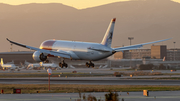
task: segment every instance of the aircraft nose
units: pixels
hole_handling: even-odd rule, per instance
[[[52,48],[53,44],[57,41],[53,40],[49,40],[45,41],[41,44],[40,49],[51,50],[52,50]]]

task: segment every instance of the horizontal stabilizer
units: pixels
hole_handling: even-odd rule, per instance
[[[90,47],[88,49],[97,51],[106,52],[110,52],[112,50],[102,49],[101,49]]]
[[[171,39],[173,38],[169,38],[169,39],[160,40],[146,43],[145,43],[134,45],[122,47],[114,48],[112,49],[117,52],[119,51],[130,50],[138,49],[144,46],[145,45],[156,43],[166,41]]]

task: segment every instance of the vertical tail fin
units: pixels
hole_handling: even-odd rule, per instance
[[[1,58],[1,65],[5,64],[3,62],[3,58]]]
[[[107,46],[107,47],[111,47],[112,40],[114,27],[115,25],[116,18],[113,18],[110,23],[108,28],[102,41],[101,44]]]

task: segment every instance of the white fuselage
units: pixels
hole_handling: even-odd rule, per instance
[[[35,63],[33,64],[29,64],[28,67],[40,67],[40,64],[39,63]]]
[[[29,64],[27,67],[27,69],[34,69],[40,67],[40,64],[39,63],[35,63],[33,64]]]
[[[53,68],[60,67],[54,63],[45,63],[41,62],[40,65],[40,66],[45,67],[49,67]]]
[[[1,64],[1,66],[4,70],[5,68],[12,69],[16,69],[18,67],[13,64]]]
[[[72,59],[81,60],[87,60],[94,61],[102,59],[107,57],[113,54],[112,51],[112,49],[101,44],[97,43],[80,42],[72,41],[53,40],[46,40],[48,41],[44,41],[41,45],[40,48],[43,49],[56,51],[61,52],[61,50],[66,52],[71,55]],[[107,50],[109,51],[102,51],[92,50],[88,48],[102,49]]]

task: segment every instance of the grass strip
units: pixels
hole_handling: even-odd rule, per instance
[[[88,85],[64,84],[51,84],[51,91],[48,91],[48,85],[46,84],[0,84],[0,89],[3,89],[4,91],[4,93],[12,93],[13,91],[13,89],[21,89],[21,92],[24,93],[37,93],[38,90],[41,93],[69,93],[86,92],[105,92],[114,91],[123,92],[140,91],[146,90],[153,91],[176,91],[180,90],[180,86],[172,86],[154,85]]]

